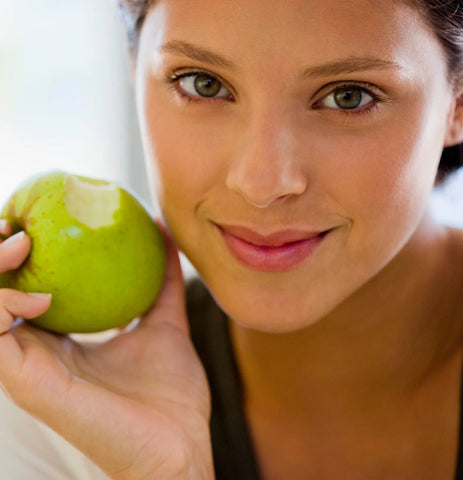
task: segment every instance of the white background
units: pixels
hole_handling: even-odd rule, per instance
[[[120,181],[135,189],[146,200],[149,196],[141,165],[141,155],[128,66],[126,37],[115,0],[0,0],[0,203],[2,204],[16,186],[30,175],[52,169],[62,169],[75,173]]]

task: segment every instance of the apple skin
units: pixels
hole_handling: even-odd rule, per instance
[[[116,184],[73,175],[60,171],[54,171],[36,176],[20,187],[9,199],[0,215],[8,221],[15,232],[23,230],[31,237],[32,245],[29,256],[20,268],[0,275],[0,287],[12,288],[27,292],[52,293],[52,306],[42,315],[29,321],[42,328],[60,333],[85,333],[101,331],[126,325],[135,318],[141,316],[153,305],[162,286],[166,264],[165,246],[159,228],[143,205],[128,191]],[[103,221],[96,214],[99,210],[103,210]]]

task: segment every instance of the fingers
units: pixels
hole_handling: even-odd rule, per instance
[[[162,232],[166,248],[167,260],[166,270],[163,285],[159,295],[151,311],[143,318],[140,327],[143,324],[148,326],[152,323],[161,321],[170,323],[181,329],[188,329],[187,324],[185,310],[185,298],[183,277],[177,248],[172,238],[163,225],[159,224],[160,228]]]
[[[50,307],[51,301],[51,295],[46,294],[26,293],[10,289],[0,289],[0,334],[5,332],[10,329],[16,317],[28,319],[34,318],[44,313]]]
[[[34,318],[44,313],[50,306],[51,300],[51,296],[47,294],[35,293],[26,293],[6,288],[0,289],[0,334],[9,330],[16,317],[28,319]],[[31,246],[31,239],[22,231],[12,235],[12,228],[5,219],[0,219],[0,272],[1,273],[18,268],[22,264],[29,254]],[[1,237],[8,237],[3,241]]]
[[[31,246],[31,240],[23,231],[15,234],[0,243],[0,273],[1,273],[18,268],[28,256]]]
[[[34,318],[45,312],[50,306],[51,300],[51,296],[47,294],[31,293],[26,293],[11,289],[5,288],[0,289],[0,334],[7,332],[11,327],[16,317],[28,319]],[[12,229],[6,220],[0,218],[0,273],[18,268],[28,256],[31,246],[31,239],[22,231],[12,235]],[[3,241],[2,237],[7,237]]]
[[[8,222],[4,219],[0,219],[0,240],[9,236],[12,234],[12,230]]]

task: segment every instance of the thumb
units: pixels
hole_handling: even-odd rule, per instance
[[[179,258],[178,250],[173,239],[165,226],[158,222],[158,225],[162,233],[166,249],[167,262],[163,285],[158,297],[150,310],[141,320],[140,327],[147,326],[151,326],[160,322],[167,322],[179,328],[188,330],[185,309],[185,298],[184,281]]]

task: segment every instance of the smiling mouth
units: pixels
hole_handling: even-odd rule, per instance
[[[310,231],[287,230],[265,235],[258,233],[244,227],[216,225],[227,248],[234,258],[247,268],[265,272],[282,272],[290,270],[296,267],[311,256],[326,236],[330,230],[316,232]]]

